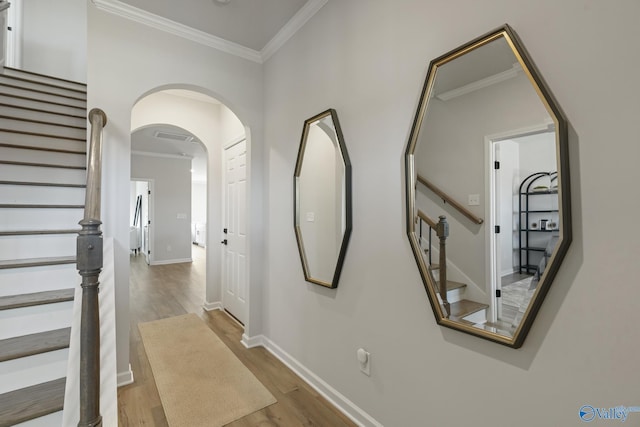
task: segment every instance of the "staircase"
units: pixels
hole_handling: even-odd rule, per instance
[[[0,76],[0,427],[20,424],[26,426],[61,426],[74,289],[82,281],[76,270],[75,258],[78,223],[83,216],[86,162],[86,85],[18,70],[6,68]]]
[[[450,304],[450,318],[459,321],[470,324],[482,324],[486,322],[488,305],[463,298],[467,284],[447,279],[447,300]],[[429,269],[434,279],[435,289],[440,305],[442,302],[437,284],[439,280],[438,271],[440,267],[436,264],[432,264]]]

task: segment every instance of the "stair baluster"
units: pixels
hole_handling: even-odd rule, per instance
[[[439,238],[439,282],[440,294],[445,311],[445,317],[449,318],[451,311],[450,304],[447,297],[447,285],[446,240],[449,234],[449,225],[446,220],[446,216],[439,216],[439,221],[436,228],[436,233]]]

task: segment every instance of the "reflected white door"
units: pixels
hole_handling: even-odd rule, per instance
[[[143,237],[142,235],[143,252],[145,256],[146,263],[149,265],[151,260],[151,252],[150,239],[151,227],[150,208],[149,210],[151,195],[151,191],[150,184],[148,181],[144,190],[142,194],[142,207],[141,218],[143,226]]]
[[[225,309],[244,324],[246,320],[248,286],[247,273],[246,241],[247,235],[246,207],[247,185],[246,175],[247,171],[246,140],[225,149],[224,210],[223,258],[222,278],[223,292],[222,302]]]

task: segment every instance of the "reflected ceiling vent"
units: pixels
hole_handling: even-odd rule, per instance
[[[155,138],[168,140],[176,142],[185,142],[194,143],[199,141],[196,138],[190,135],[177,133],[173,133],[165,131],[155,131],[153,135]]]

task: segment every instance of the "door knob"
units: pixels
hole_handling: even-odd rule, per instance
[[[225,239],[221,241],[222,244],[227,245],[228,241],[227,243],[227,239]]]

